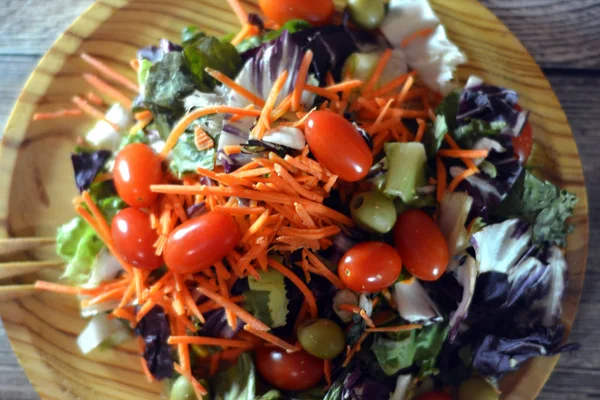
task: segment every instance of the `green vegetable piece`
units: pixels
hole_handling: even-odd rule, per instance
[[[303,349],[310,354],[318,358],[325,359],[332,359],[342,353],[346,345],[346,336],[342,329],[334,322],[326,319],[320,319],[301,325],[298,329],[298,339]]]
[[[400,197],[405,203],[409,204],[418,197],[416,189],[427,184],[426,169],[427,158],[424,145],[416,142],[404,143],[395,143],[386,143],[384,149],[389,167],[386,182],[384,189],[384,193],[390,196]]]
[[[183,111],[183,99],[196,90],[196,85],[194,81],[194,77],[187,66],[185,57],[180,52],[170,52],[165,55],[162,61],[156,63],[150,68],[146,82],[144,96],[146,105],[151,105],[168,110],[178,110]]]
[[[149,144],[150,142],[144,132],[144,131],[140,130],[134,134],[129,134],[124,136],[119,145],[118,149],[121,150],[126,146],[130,144],[137,143]]]
[[[458,127],[457,116],[460,98],[460,91],[454,91],[445,97],[435,111],[437,117],[434,123],[429,125],[423,137],[423,142],[426,148],[428,157],[433,158],[441,146],[444,137],[446,133],[454,131]]]
[[[259,46],[263,43],[262,42],[261,38],[257,36],[254,36],[244,40],[236,46],[236,48],[239,53],[243,53]]]
[[[281,28],[273,31],[268,32],[263,36],[262,41],[264,43],[276,39],[281,36],[284,30],[286,30],[291,34],[304,30],[313,26],[308,22],[300,19],[293,19],[295,20],[290,20],[285,23]]]
[[[243,62],[236,48],[229,43],[225,43],[212,36],[207,36],[196,41],[191,45],[186,46],[183,53],[187,62],[187,66],[192,73],[199,90],[206,92],[211,92],[218,82],[204,70],[208,67],[218,70],[233,79],[241,67]]]
[[[182,31],[181,36],[182,40],[182,44],[184,47],[193,43],[207,36],[205,33],[200,30],[197,26],[192,25],[190,26],[186,26]]]
[[[216,152],[214,147],[208,150],[200,151],[196,148],[193,133],[186,133],[181,136],[172,152],[172,157],[170,165],[170,169],[179,177],[180,177],[187,173],[196,173],[198,167],[211,170],[214,168],[216,156]]]
[[[370,30],[377,28],[383,21],[385,17],[385,4],[383,0],[348,0],[347,8],[353,21],[362,28]]]
[[[505,121],[495,121],[489,122],[477,119],[473,119],[466,125],[461,126],[455,130],[453,135],[458,142],[468,147],[476,139],[483,136],[498,136],[507,125]]]
[[[498,215],[509,218],[516,217],[524,219],[533,224],[533,240],[536,245],[541,246],[545,243],[551,243],[566,247],[566,236],[574,229],[565,222],[573,213],[575,205],[578,201],[575,195],[565,190],[561,190],[548,181],[542,181],[526,170],[512,188],[508,196],[502,203]]]
[[[172,385],[169,400],[198,400],[193,387],[191,383],[187,378],[183,376],[179,376]]]
[[[67,264],[62,277],[67,279],[70,283],[77,284],[83,284],[90,278],[93,265],[98,254],[105,245],[96,235],[93,229],[80,217],[76,217],[69,222],[59,227],[57,234],[57,253]]]
[[[353,220],[362,228],[368,231],[383,234],[390,232],[396,221],[397,216],[394,201],[378,191],[358,194],[351,200],[350,209]]]
[[[140,86],[141,87],[146,84],[150,70],[153,64],[152,62],[146,59],[142,59],[139,64],[138,75],[138,82]]]
[[[254,400],[257,395],[257,380],[255,367],[252,358],[248,353],[244,353],[238,359],[237,363],[228,369],[217,374],[211,381],[211,387],[213,390],[213,397],[206,397],[217,400]]]
[[[367,82],[372,76],[381,57],[381,52],[374,52],[370,53],[354,53],[350,55],[344,64],[343,69],[342,76],[347,76],[348,73],[352,78],[361,80]]]
[[[265,272],[260,272],[260,281],[250,277],[248,280],[250,291],[246,292],[246,304],[253,312],[256,317],[260,319],[272,328],[284,326],[286,323],[286,319],[288,311],[288,303],[283,274],[274,270],[270,270]]]
[[[499,394],[496,390],[487,380],[482,377],[472,377],[462,382],[459,387],[458,394],[459,400],[470,400],[474,399],[481,400],[499,400]]]

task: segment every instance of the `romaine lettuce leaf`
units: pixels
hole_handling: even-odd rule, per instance
[[[208,67],[215,69],[232,78],[234,78],[239,70],[242,66],[242,59],[235,47],[229,43],[225,43],[212,36],[207,36],[198,39],[187,45],[184,49],[183,53],[187,62],[187,66],[194,76],[198,89],[205,92],[211,92],[218,82],[204,70]]]
[[[157,111],[163,109],[171,111],[183,111],[183,102],[184,98],[192,93],[197,89],[194,76],[189,67],[185,56],[179,52],[170,52],[164,56],[164,58],[150,67],[145,86],[144,97],[144,101],[147,106],[159,107]],[[155,116],[161,112],[152,111]]]

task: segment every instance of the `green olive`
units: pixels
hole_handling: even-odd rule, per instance
[[[383,0],[349,0],[347,7],[350,13],[351,18],[356,24],[365,29],[371,30],[377,28],[383,21],[385,17],[385,4]]]
[[[297,335],[300,343],[303,349],[310,354],[321,359],[332,359],[342,353],[346,345],[346,336],[342,329],[335,323],[326,319],[318,319],[304,324],[299,327]]]
[[[496,390],[488,381],[481,377],[473,376],[462,383],[459,388],[459,400],[470,400],[474,399],[481,400],[499,400],[499,394]]]
[[[351,215],[357,225],[366,230],[383,234],[389,232],[393,227],[396,221],[397,216],[394,202],[383,194],[377,191],[361,193],[353,198],[350,205]]]
[[[372,53],[354,53],[348,57],[344,65],[342,75],[344,78],[348,74],[354,79],[358,79],[367,82],[373,74],[378,63],[381,57],[381,52],[374,52]]]
[[[198,400],[192,385],[185,376],[179,376],[172,385],[169,400]],[[209,389],[207,381],[203,379],[199,379],[199,381],[208,391]],[[205,397],[210,399],[210,396]]]

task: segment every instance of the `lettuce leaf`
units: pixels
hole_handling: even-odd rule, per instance
[[[57,253],[67,264],[62,277],[66,279],[73,284],[82,284],[88,281],[91,275],[93,266],[97,256],[104,247],[104,244],[89,225],[80,217],[76,217],[67,223],[59,227],[57,233],[57,245],[56,249]],[[124,202],[119,198],[115,196],[99,200],[95,199],[100,209],[109,223],[117,212],[125,206]],[[93,192],[91,197],[95,197]]]
[[[214,400],[254,400],[256,397],[257,388],[256,390],[257,381],[255,367],[252,358],[248,353],[244,353],[238,359],[237,363],[228,369],[217,374],[211,382],[211,386],[214,390],[213,397]]]
[[[372,345],[371,348],[384,372],[389,376],[394,375],[401,370],[408,368],[414,365],[419,369],[419,378],[438,373],[435,367],[437,357],[448,334],[448,326],[439,323],[425,327],[420,330],[414,330],[409,333],[402,333],[386,336],[382,335],[378,335]]]
[[[186,56],[179,52],[170,52],[165,55],[163,59],[150,67],[145,86],[144,95],[144,101],[147,106],[153,106],[162,109],[173,111],[183,111],[183,99],[197,89],[194,76],[187,64]],[[154,115],[161,114],[152,110]]]
[[[533,242],[541,247],[544,243],[552,243],[562,247],[566,247],[566,237],[572,231],[573,227],[567,224],[566,220],[573,215],[574,207],[578,200],[575,195],[565,190],[561,190],[548,181],[542,181],[526,170],[509,194],[506,200],[502,203],[499,215],[505,218],[515,217],[524,219],[533,225]]]
[[[202,151],[199,151],[196,147],[193,133],[184,133],[179,140],[172,152],[172,158],[170,164],[170,168],[176,175],[180,177],[186,173],[196,173],[198,167],[210,170],[214,168],[216,153],[214,148]]]
[[[218,82],[204,70],[208,67],[215,69],[232,78],[234,78],[242,66],[242,59],[235,47],[229,43],[223,42],[212,36],[206,36],[198,39],[184,48],[183,53],[187,62],[187,66],[194,76],[198,89],[204,92],[211,92]]]
[[[286,293],[284,278],[282,274],[274,270],[264,272],[260,272],[260,281],[249,276],[248,281],[250,290],[245,293],[245,308],[251,312],[254,316],[273,328],[285,326],[289,302]]]

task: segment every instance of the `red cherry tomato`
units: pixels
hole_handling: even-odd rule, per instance
[[[163,263],[162,257],[155,254],[156,250],[153,245],[157,241],[158,237],[157,233],[151,227],[149,214],[141,210],[133,208],[127,208],[118,212],[113,219],[111,226],[112,236],[116,249],[123,258],[136,268],[152,270],[160,267]]]
[[[416,398],[418,399],[415,400],[453,400],[452,396],[443,392],[432,392],[424,394]]]
[[[306,139],[310,149],[319,162],[334,174],[338,175],[343,181],[354,182],[363,179],[367,174],[373,162],[372,154],[367,144],[353,125],[341,116],[330,111],[317,111],[312,113],[307,122],[305,132]]]
[[[428,214],[420,210],[408,210],[399,216],[393,230],[395,246],[399,253],[403,261],[405,268],[412,274],[419,279],[429,281],[438,280],[443,274],[447,267],[449,259],[449,252],[447,243],[445,238],[437,225]]]
[[[260,0],[259,3],[261,9],[267,18],[281,25],[290,20],[295,19],[302,19],[316,25],[321,25],[327,23],[335,11],[335,7],[332,0]]]
[[[531,155],[533,144],[533,134],[532,127],[529,120],[524,127],[522,132],[519,137],[513,137],[512,140],[515,155],[524,166]],[[514,107],[519,111],[523,110],[518,104]]]
[[[402,261],[400,256],[394,248],[385,243],[379,242],[365,242],[355,246],[345,253],[338,266],[338,273],[341,279],[348,288],[354,291],[364,293],[376,293],[394,284],[400,273],[402,268]]]
[[[116,158],[114,168],[114,181],[116,189],[120,197],[129,205],[136,208],[146,208],[151,206],[159,194],[151,192],[150,185],[159,184],[162,178],[162,171],[161,160],[148,145],[138,143],[128,145],[119,152]]]
[[[199,272],[214,265],[234,249],[241,237],[240,229],[232,216],[221,212],[210,212],[187,221],[179,226],[169,235],[164,248],[164,257],[166,265],[171,269],[179,273],[188,274]]]
[[[256,364],[259,374],[268,382],[279,389],[296,391],[308,389],[313,387],[323,378],[324,374],[323,361],[309,354],[302,350],[294,353],[288,353],[284,350],[278,348],[268,347],[258,348],[256,355]]]

